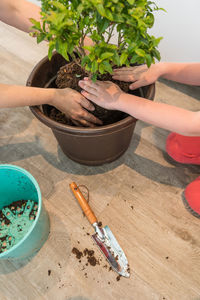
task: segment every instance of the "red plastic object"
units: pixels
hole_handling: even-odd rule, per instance
[[[196,217],[200,218],[200,175],[196,180],[192,181],[186,188],[184,194],[184,203],[187,209]]]
[[[167,137],[166,144],[166,150],[169,156],[173,158],[175,161],[186,164],[195,164],[200,165],[200,137],[198,137],[184,136],[176,133],[172,133]]]

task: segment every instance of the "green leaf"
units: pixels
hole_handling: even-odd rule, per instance
[[[164,37],[160,37],[158,38],[154,38],[153,41],[153,46],[156,47],[157,47],[160,42],[163,38]]]
[[[103,63],[99,64],[99,72],[102,74],[104,74],[105,70],[105,68],[103,64],[101,64]]]
[[[102,38],[97,32],[95,29],[90,37],[92,40],[96,41],[100,41]]]
[[[51,60],[53,52],[53,51],[55,48],[55,41],[51,41],[49,44],[48,55],[49,60]]]
[[[46,32],[46,21],[44,21],[43,24],[43,31]]]
[[[95,60],[96,56],[95,57],[95,53],[90,53],[88,56],[91,61]]]
[[[108,8],[107,10],[106,8],[105,12],[105,16],[111,21],[113,21],[114,20],[113,15]]]
[[[100,54],[100,59],[103,60],[107,59],[108,58],[113,56],[114,54],[115,53],[106,52],[104,53],[101,55]]]
[[[131,5],[133,5],[135,2],[135,0],[127,0],[127,2]]]
[[[96,73],[98,69],[98,64],[96,60],[92,62],[91,72],[94,73]]]
[[[115,52],[113,57],[112,58],[113,62],[118,66],[120,66],[120,58],[117,52]]]
[[[91,78],[93,82],[96,82],[97,78],[97,74],[93,74]]]
[[[113,44],[106,44],[105,42],[105,46],[110,49],[117,49],[117,46]]]
[[[146,63],[148,67],[150,67],[152,63],[152,58],[150,54],[146,54],[145,57]]]
[[[103,60],[102,65],[103,65],[105,70],[110,73],[112,74],[113,72],[111,65],[108,63],[110,62],[104,61]]]
[[[123,52],[121,56],[120,57],[120,65],[126,64],[125,63],[128,57],[128,54],[124,52],[124,54]]]
[[[119,23],[122,22],[120,23],[124,22],[124,18],[120,15],[115,15],[114,13],[113,18],[113,20],[118,23]]]
[[[159,51],[156,49],[155,48],[152,52],[153,55],[159,62],[161,58],[160,55]]]
[[[144,57],[146,53],[145,52],[145,51],[141,49],[137,49],[135,50],[136,54],[137,54],[142,57]]]
[[[41,34],[37,36],[37,43],[39,43],[43,41],[45,39],[46,35],[46,34],[41,33]]]
[[[90,69],[87,63],[84,68],[85,68],[85,70],[90,72]]]
[[[131,58],[130,63],[133,64],[137,63],[139,58],[140,57],[136,54],[134,54]]]
[[[69,61],[69,57],[67,53],[68,51],[68,46],[66,42],[62,42],[61,40],[57,40],[56,43],[56,48],[57,52],[61,54],[67,61]]]
[[[94,47],[92,46],[83,46],[83,49],[85,49],[89,51],[89,52],[93,51]]]
[[[100,15],[105,16],[106,14],[104,7],[102,4],[98,4],[96,7]]]
[[[68,26],[72,26],[74,24],[73,21],[74,20],[69,19],[65,19],[60,25],[60,27]]]
[[[148,27],[151,28],[153,26],[154,22],[154,15],[152,13],[148,13],[146,19],[145,18],[145,23],[149,25]]]
[[[128,52],[132,52],[136,47],[138,45],[134,42],[132,42],[128,47]]]
[[[159,11],[160,10],[167,13],[167,12],[168,11],[163,8],[158,8]],[[156,9],[156,10],[157,10],[157,9]]]
[[[89,62],[90,60],[88,56],[86,56],[82,59],[81,64],[81,66],[83,66]]]
[[[36,19],[31,18],[29,19],[32,24],[34,24],[34,28],[40,31],[42,31],[40,22],[35,20]]]
[[[51,1],[51,4],[56,8],[62,11],[66,10],[66,8],[63,4],[58,2],[59,1]]]
[[[104,18],[103,21],[100,22],[99,29],[100,34],[102,34],[104,31],[105,33],[105,31],[108,27],[110,25],[110,21]]]

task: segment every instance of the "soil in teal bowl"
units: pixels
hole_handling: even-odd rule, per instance
[[[50,228],[49,218],[43,203],[40,188],[34,177],[26,170],[20,167],[12,165],[0,165],[0,241],[0,259],[23,259],[36,253],[42,246],[48,237]]]
[[[4,252],[8,250],[14,246],[24,237],[31,227],[36,217],[38,208],[38,203],[32,200],[18,200],[5,207],[0,210],[0,253]]]

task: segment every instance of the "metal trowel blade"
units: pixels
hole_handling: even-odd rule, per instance
[[[92,237],[95,242],[108,261],[111,266],[116,272],[122,276],[126,277],[130,277],[130,273],[128,261],[122,249],[108,226],[104,226],[106,227],[100,229],[104,236],[104,240],[100,239],[97,233],[95,233]]]

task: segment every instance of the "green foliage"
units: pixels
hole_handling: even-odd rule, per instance
[[[114,65],[119,66],[125,65],[146,63],[148,67],[153,63],[155,63],[155,59],[160,60],[160,54],[157,48],[161,38],[156,38],[148,34],[148,29],[152,27],[154,23],[154,11],[159,9],[154,2],[146,0],[74,0],[59,0],[55,1],[49,0],[41,0],[42,5],[41,16],[41,23],[31,19],[38,43],[46,39],[49,43],[49,48],[48,55],[51,60],[52,54],[54,49],[64,57],[68,61],[71,57],[77,61],[74,51],[78,54],[81,64],[92,77],[94,81],[98,74],[111,73]],[[84,46],[84,40],[85,36],[90,37],[93,42],[93,46]],[[114,31],[117,39],[116,45],[109,42],[113,35]]]

